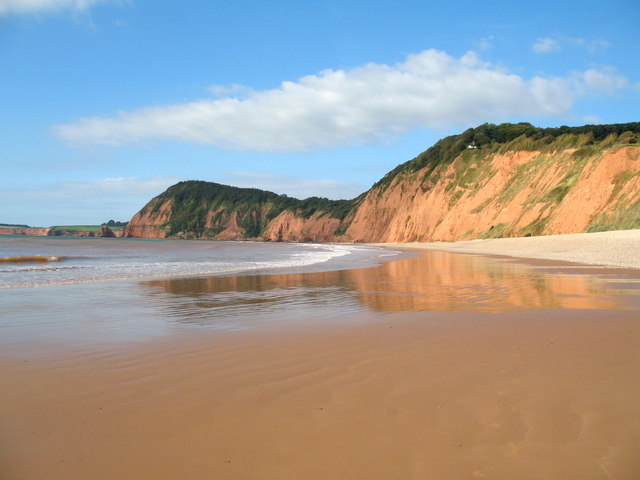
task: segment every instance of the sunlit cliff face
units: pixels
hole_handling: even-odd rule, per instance
[[[574,149],[545,153],[537,151],[516,151],[485,156],[476,150],[460,156],[451,165],[438,167],[431,175],[438,181],[424,183],[425,169],[406,177],[397,178],[383,191],[372,190],[357,210],[345,236],[354,241],[378,242],[445,241],[571,233],[604,230],[635,228],[640,206],[640,147],[630,146],[583,154]]]
[[[443,164],[428,172],[429,166],[410,174],[397,175],[390,183],[372,189],[346,217],[335,218],[329,211],[320,210],[308,216],[285,209],[272,219],[259,217],[262,227],[254,239],[276,241],[374,242],[448,241],[488,238],[528,236],[637,228],[640,215],[640,147],[631,145],[605,149],[579,150],[571,148],[549,152],[531,151],[484,152],[479,149],[468,150],[449,164]],[[173,218],[172,201],[161,196],[153,200],[130,220],[125,235],[130,237],[161,238],[167,236]],[[180,232],[186,238],[197,236],[226,240],[239,240],[250,237],[241,225],[239,213],[231,202],[225,209],[224,221],[214,222],[220,209],[209,212],[205,219],[203,233]]]

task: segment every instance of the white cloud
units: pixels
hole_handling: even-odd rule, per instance
[[[624,76],[620,75],[614,70],[610,68],[600,69],[590,69],[582,73],[582,77],[581,80],[586,88],[591,90],[608,94],[612,94],[619,90],[627,87],[629,83],[627,79]]]
[[[486,50],[490,49],[493,45],[495,38],[492,34],[490,36],[482,38],[477,42],[477,45],[480,50]]]
[[[592,53],[597,51],[601,49],[609,48],[611,44],[608,41],[604,40],[595,40],[597,41],[588,42],[587,47]]]
[[[536,116],[569,116],[576,95],[594,86],[594,81],[582,80],[582,90],[577,91],[571,78],[545,77],[524,78],[481,60],[473,51],[459,58],[432,49],[408,56],[404,62],[394,65],[372,63],[348,70],[328,70],[301,78],[297,82],[285,81],[277,89],[254,91],[234,86],[230,90],[216,89],[217,95],[241,92],[245,98],[230,96],[173,105],[152,107],[130,112],[121,112],[113,118],[83,118],[74,123],[53,127],[56,134],[70,142],[86,142],[116,145],[158,139],[210,144],[230,149],[262,151],[299,151],[381,141],[418,127],[439,128],[460,127],[478,123]],[[602,84],[609,73],[602,70]]]
[[[117,195],[154,196],[160,194],[170,186],[178,182],[183,179],[176,177],[152,177],[144,178],[122,177],[115,177],[89,181],[78,181],[62,182],[54,185],[53,188],[57,189],[62,195],[69,195],[74,197],[83,196],[106,195]]]
[[[590,53],[597,53],[598,51],[609,47],[610,43],[606,41],[601,39],[595,40],[587,40],[582,38],[570,37],[563,37],[563,41],[569,44],[584,48]]]
[[[555,39],[547,37],[543,38],[538,38],[536,42],[532,47],[535,53],[548,53],[561,50],[560,43]]]
[[[583,38],[561,36],[554,38],[548,37],[538,38],[531,48],[537,53],[549,53],[564,50],[567,46],[572,47],[570,46],[582,48],[593,54],[610,46],[609,42],[601,39],[593,40],[587,40]]]
[[[342,181],[323,179],[302,179],[290,176],[273,174],[249,172],[226,172],[221,175],[219,182],[240,187],[255,188],[266,190],[300,199],[304,199],[312,196],[325,197],[331,199],[350,199],[354,198],[366,190],[366,187],[355,183]]]
[[[237,84],[232,84],[230,85],[214,85],[209,88],[210,92],[216,97],[246,98],[250,96],[256,92],[249,87],[243,85]]]
[[[114,177],[95,180],[58,182],[32,188],[10,189],[0,190],[3,195],[16,196],[35,196],[40,200],[46,198],[79,200],[107,195],[142,196],[146,197],[158,195],[170,186],[184,179],[179,177],[149,177],[145,178],[123,177]]]
[[[49,11],[66,10],[82,11],[87,9],[98,3],[103,3],[111,0],[0,0],[0,15],[17,14],[30,14]]]

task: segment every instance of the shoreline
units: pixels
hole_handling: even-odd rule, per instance
[[[640,269],[640,229],[628,230],[529,237],[506,238],[449,242],[372,243],[369,245],[422,250],[446,251],[456,253],[512,257],[516,258],[545,260],[576,263],[586,265],[595,265],[627,269]]]

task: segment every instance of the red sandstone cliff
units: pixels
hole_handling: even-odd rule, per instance
[[[330,217],[325,213],[314,214],[309,218],[304,218],[297,216],[293,211],[284,211],[269,223],[264,235],[264,239],[272,241],[304,241],[327,242],[338,241],[335,233],[342,223],[339,219]]]
[[[374,187],[343,220],[331,216],[331,212],[319,211],[305,218],[294,208],[286,208],[269,221],[264,214],[253,214],[267,225],[255,239],[276,241],[375,242],[448,241],[463,239],[571,233],[609,229],[640,228],[640,146],[628,145],[594,149],[574,148],[551,151],[508,151],[501,153],[488,153],[481,150],[466,150],[451,162],[407,173],[400,173],[389,183]],[[156,197],[129,222],[124,236],[133,237],[164,238],[167,234],[167,226],[172,220],[172,201]],[[207,213],[205,227],[216,233],[200,236],[205,238],[228,239],[250,238],[239,224],[239,214],[225,212],[223,206]]]
[[[135,214],[133,218],[128,223],[124,230],[123,237],[142,238],[166,238],[166,230],[164,226],[169,220],[171,215],[172,201],[170,200],[163,202],[154,199],[146,205],[148,207]]]
[[[48,235],[50,228],[30,227],[0,227],[0,235],[25,235],[44,236]]]
[[[619,225],[624,228],[622,218],[630,219],[640,211],[640,147],[630,146],[598,152],[590,156],[577,156],[575,148],[552,153],[532,151],[509,152],[486,158],[460,155],[453,163],[434,170],[430,176],[439,180],[423,182],[426,168],[410,175],[396,177],[387,188],[371,190],[356,212],[345,236],[350,241],[379,242],[444,241],[476,238],[573,233]]]

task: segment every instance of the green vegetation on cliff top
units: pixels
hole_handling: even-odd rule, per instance
[[[12,224],[0,223],[0,227],[22,228],[31,228],[31,227],[25,224]]]
[[[438,166],[449,164],[467,149],[478,149],[484,153],[500,153],[508,151],[527,150],[553,151],[569,148],[609,147],[615,144],[629,144],[638,142],[640,135],[640,121],[632,123],[604,125],[589,125],[578,127],[539,128],[528,123],[506,124],[497,125],[486,123],[475,128],[471,128],[460,134],[446,137],[440,140],[430,148],[413,159],[400,165],[388,173],[372,187],[383,191],[399,175],[410,174],[427,167],[423,181],[438,181],[430,176]]]

